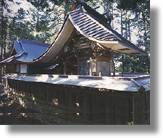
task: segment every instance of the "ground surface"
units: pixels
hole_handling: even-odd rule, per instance
[[[27,117],[25,117],[23,113],[29,112],[27,110],[22,107],[18,104],[14,102],[14,100],[8,97],[5,91],[3,86],[2,85],[1,83],[0,85],[0,125],[6,125],[4,124],[8,125],[21,124],[40,124],[40,122],[38,120]]]

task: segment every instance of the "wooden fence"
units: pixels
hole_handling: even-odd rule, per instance
[[[118,124],[122,125],[122,124],[126,125],[133,124],[150,124],[150,92],[123,92],[110,90],[81,87],[66,85],[57,85],[45,83],[32,82],[28,82],[16,80],[12,80],[8,79],[7,85],[10,90],[10,95],[15,96],[15,99],[26,108],[30,109],[26,115],[32,117],[39,119],[43,124],[108,124],[112,125]]]

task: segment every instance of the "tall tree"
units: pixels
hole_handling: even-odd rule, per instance
[[[122,14],[122,18],[126,17],[125,18],[124,22],[122,19],[122,26],[121,24],[122,31],[123,33],[123,29],[126,32],[121,34],[127,39],[131,40],[131,29],[129,28],[133,27],[132,31],[133,30],[137,30],[135,28],[139,29],[138,30],[137,36],[138,38],[137,42],[137,46],[142,47],[146,50],[147,54],[149,51],[149,45],[150,35],[148,34],[149,32],[149,22],[148,22],[150,18],[149,15],[150,8],[149,4],[149,0],[130,0],[132,1],[126,0],[120,0],[118,6],[119,9],[126,11],[126,13],[124,17]],[[125,71],[142,72],[149,72],[150,65],[149,58],[148,56],[144,56],[143,58],[139,56],[134,56],[134,58],[129,56],[126,56],[125,59]],[[128,16],[128,14],[130,11],[130,16]],[[132,17],[131,19],[131,16],[134,16],[134,18]],[[123,25],[124,23],[124,27]]]
[[[5,2],[3,1],[4,0],[0,1],[0,27],[1,25],[0,29],[1,27],[0,32],[0,57],[1,55],[0,60],[3,60],[5,58],[7,45],[8,40],[7,42],[8,34],[8,21],[6,17],[4,15]],[[3,67],[1,67],[1,75],[3,75],[4,71]]]

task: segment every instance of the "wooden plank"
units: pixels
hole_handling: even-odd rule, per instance
[[[80,27],[88,25],[88,23],[91,24],[96,24],[93,22],[88,18],[79,22],[78,23],[78,24]]]
[[[150,92],[145,92],[145,122],[146,124],[150,124]]]
[[[64,114],[65,118],[64,116],[65,122],[65,123],[69,122],[69,105],[68,107],[69,103],[69,97],[68,99],[69,95],[69,89],[65,86],[64,86],[62,91],[63,93],[63,97],[62,98],[63,102],[62,102],[64,109]]]
[[[92,94],[92,104],[91,102],[92,106],[92,111],[91,109],[92,113],[92,124],[105,124],[106,117],[105,114],[106,116],[105,111],[105,104],[104,97],[103,93],[98,91],[98,89],[97,89],[93,91],[95,92],[93,93]]]
[[[96,28],[95,27],[94,32],[98,31],[99,32],[103,31],[103,29],[101,28]],[[91,35],[91,33],[88,33],[88,35]]]
[[[103,32],[101,34],[99,30],[98,34],[96,34],[96,37],[100,37],[100,38],[108,36],[112,36],[112,34],[110,34],[107,32],[103,30]]]
[[[83,30],[88,29],[97,28],[96,24],[89,22],[88,22],[84,24],[79,26],[80,29]]]
[[[112,92],[108,92],[110,93],[106,93],[105,96],[105,101],[104,99],[105,103],[105,112],[106,116],[105,114],[106,117],[105,122],[106,120],[106,124],[114,124],[115,122],[115,113],[114,109],[115,111],[115,107],[114,94],[113,96]]]
[[[80,89],[80,94],[81,92],[80,96],[81,94],[81,100],[80,98],[81,104],[80,105],[81,115],[83,122],[81,123],[87,123],[89,119],[89,116],[88,118],[89,115],[88,116],[89,111],[89,110],[88,106],[89,108],[88,103],[89,99],[87,94],[85,92],[84,94],[84,89]]]
[[[99,32],[90,32],[90,36],[94,38],[99,38],[98,35],[101,34],[99,35],[106,33],[102,31],[101,32],[97,31]]]
[[[72,18],[72,19],[74,22],[79,24],[86,21],[90,21],[90,22],[92,21],[88,18],[86,17],[88,16],[77,16],[76,18]]]
[[[68,104],[67,105],[68,109],[67,122],[70,123],[71,123],[73,115],[72,110],[73,103],[72,102],[73,90],[71,90],[71,92],[67,95],[68,97],[67,96],[68,100]]]
[[[96,31],[92,34],[90,35],[93,37],[99,37],[100,39],[100,36],[104,36],[108,34],[108,33],[102,30],[103,31]]]
[[[124,48],[120,49],[117,49],[122,51],[131,50],[129,48]]]
[[[129,106],[133,107],[132,106],[132,105],[133,104],[129,105],[128,98],[128,93],[127,95],[123,93],[124,94],[120,93],[116,93],[118,94],[115,94],[116,103],[115,107],[116,105],[116,113],[115,111],[116,115],[115,114],[116,118],[115,120],[116,120],[115,124],[121,124],[126,125],[128,124],[129,114],[130,113],[129,110]],[[132,118],[132,113],[133,111],[131,107],[131,109],[131,116]]]
[[[113,36],[111,36],[107,35],[109,36],[100,37],[101,40],[112,41],[116,41],[117,39]]]
[[[83,32],[85,32],[85,34],[89,34],[87,33],[92,34],[94,31],[94,29],[98,29],[98,25],[97,27],[95,27],[91,28],[93,27],[89,28],[91,27],[82,29]]]
[[[76,24],[78,25],[80,29],[88,28],[89,26],[89,29],[91,25],[94,25],[94,23],[93,23],[88,20],[87,21],[83,21],[83,22]]]
[[[102,61],[109,62],[112,60],[112,56],[110,55],[106,56],[97,56],[96,59],[95,57],[96,61],[101,61],[104,62]]]
[[[74,10],[76,11],[72,11],[70,14],[71,16],[82,15],[86,15],[78,10]]]
[[[78,25],[78,24],[85,23],[85,21],[89,21],[90,23],[90,19],[89,19],[86,17],[81,17],[83,18],[75,19],[71,19],[75,22],[74,23]]]
[[[71,16],[80,15],[86,15],[84,13],[78,10],[79,11],[71,12],[70,14]]]
[[[134,124],[149,124],[150,122],[150,109],[149,104],[150,106],[150,99],[149,101],[150,95],[149,97],[150,93],[146,94],[148,95],[147,97],[145,93],[136,93],[132,95],[134,95],[134,106],[133,104],[134,112]],[[148,108],[147,106],[148,104]]]
[[[86,24],[82,26],[80,26],[82,30],[86,31],[84,30],[87,29],[88,29],[92,31],[93,30],[99,28],[99,26],[98,26],[94,23],[90,22],[89,24]]]

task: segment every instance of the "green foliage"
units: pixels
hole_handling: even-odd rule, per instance
[[[147,56],[133,56],[125,55],[123,63],[124,65],[124,72],[127,72],[138,73],[136,72],[140,73],[144,72],[145,73],[149,73],[150,71],[148,66],[149,62],[149,57]]]
[[[142,3],[146,0],[120,0],[116,1],[118,2],[118,8],[121,9],[128,10],[132,10],[136,9],[138,4]]]

